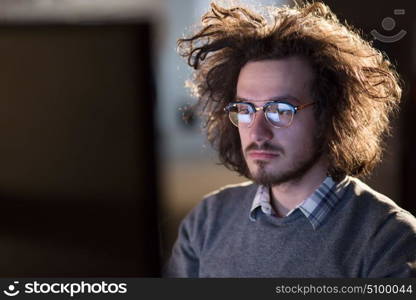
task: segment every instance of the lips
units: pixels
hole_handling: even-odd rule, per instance
[[[266,151],[258,150],[253,150],[255,151],[250,151],[248,154],[250,158],[257,159],[271,159],[275,158],[279,156],[279,154],[275,152]]]

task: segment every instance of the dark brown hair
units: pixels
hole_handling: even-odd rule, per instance
[[[311,95],[317,103],[315,111],[319,126],[319,135],[323,138],[326,152],[330,163],[329,174],[338,180],[344,175],[360,176],[369,174],[377,163],[381,160],[383,135],[389,132],[389,119],[392,112],[396,110],[401,97],[401,90],[399,77],[391,63],[383,54],[362,38],[358,32],[350,26],[342,24],[328,6],[318,2],[287,7],[267,7],[267,13],[261,15],[242,7],[225,8],[212,3],[211,10],[202,17],[202,27],[189,38],[183,38],[178,41],[179,52],[195,70],[189,86],[198,99],[198,105],[205,117],[208,140],[219,152],[220,161],[228,168],[248,177],[249,173],[242,153],[238,130],[229,121],[223,107],[235,98],[237,81],[240,70],[247,62],[269,59],[279,59],[295,55],[305,57],[311,65],[315,73],[315,79],[311,86]]]

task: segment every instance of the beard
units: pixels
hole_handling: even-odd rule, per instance
[[[268,166],[271,163],[260,160],[255,160],[254,163],[256,165],[257,171],[253,172],[249,167],[250,179],[254,181],[255,183],[266,186],[274,186],[289,182],[296,182],[302,179],[305,174],[319,161],[322,155],[322,147],[317,146],[321,144],[319,140],[315,138],[312,148],[308,153],[309,155],[300,159],[294,159],[294,161],[289,167],[285,168],[287,170],[267,170]],[[253,145],[248,146],[246,151],[255,149],[260,150],[271,150],[278,151],[282,154],[284,153],[283,149],[270,144],[266,142],[261,147]]]

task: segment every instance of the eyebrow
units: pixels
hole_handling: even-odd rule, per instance
[[[294,100],[299,103],[301,103],[301,101],[297,98],[289,94],[281,96],[275,96],[271,98],[263,100],[259,100],[243,98],[243,97],[236,96],[236,101],[243,102],[268,101],[268,102],[272,101],[287,100]]]

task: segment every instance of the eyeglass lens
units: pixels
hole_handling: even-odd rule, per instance
[[[287,127],[291,124],[293,117],[294,113],[294,109],[291,105],[284,103],[268,103],[264,109],[266,118],[273,126],[278,127]],[[230,119],[235,126],[246,126],[251,124],[254,118],[255,111],[250,105],[243,103],[237,103],[229,110],[229,115]]]

